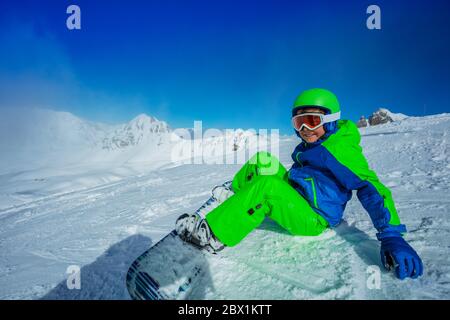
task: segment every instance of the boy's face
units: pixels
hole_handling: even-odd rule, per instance
[[[308,143],[313,143],[320,139],[325,133],[323,126],[321,126],[318,128],[314,130],[310,130],[303,126],[303,127],[299,132],[299,133],[303,140],[307,142]],[[305,108],[297,111],[297,116],[298,114],[307,113],[318,113],[325,114],[322,109],[316,108]]]

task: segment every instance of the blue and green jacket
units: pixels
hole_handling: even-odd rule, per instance
[[[347,203],[352,197],[352,191],[356,190],[359,200],[368,213],[375,227],[378,231],[377,236],[380,240],[387,236],[406,232],[406,227],[401,223],[394,204],[391,193],[379,180],[374,172],[369,167],[368,163],[363,154],[360,145],[361,138],[357,127],[353,122],[346,120],[339,120],[334,131],[325,138],[313,144],[301,143],[296,147],[292,155],[294,163],[288,173],[289,182],[310,204],[312,208],[328,222],[331,227],[337,226],[341,220]]]

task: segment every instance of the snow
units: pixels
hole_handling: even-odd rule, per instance
[[[1,117],[0,162],[0,299],[129,299],[125,286],[125,274],[132,261],[171,230],[177,217],[184,212],[193,212],[208,198],[213,187],[231,179],[242,164],[186,164],[169,161],[174,144],[185,140],[173,138],[169,127],[159,120],[143,115],[128,124],[113,126],[87,122],[69,114],[34,110],[32,116],[10,115]],[[450,113],[423,117],[409,117],[390,123],[361,129],[363,151],[382,182],[391,189],[399,214],[409,231],[405,237],[423,258],[425,275],[417,280],[397,280],[392,273],[381,270],[381,289],[369,289],[367,283],[371,266],[379,266],[379,245],[371,221],[355,196],[347,206],[342,225],[317,237],[295,237],[288,234],[273,222],[268,219],[238,245],[208,259],[209,269],[201,284],[190,295],[194,299],[450,299],[450,224],[449,220],[450,152],[449,147]],[[232,138],[218,137],[205,139],[202,144],[212,157],[220,158],[221,152],[213,154],[214,145],[225,146],[225,153],[237,141],[240,147],[238,153],[245,152],[245,146],[253,145],[255,136],[243,131]],[[288,167],[292,164],[290,154],[298,141],[297,136],[281,137],[279,147],[281,161]],[[73,264],[81,267],[81,289],[68,290],[66,269]],[[132,133],[134,144],[104,148],[104,141],[123,136],[126,127]]]

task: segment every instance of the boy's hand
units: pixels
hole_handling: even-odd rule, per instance
[[[400,236],[395,236],[391,237],[387,237],[381,240],[381,260],[386,269],[390,270],[393,267],[395,267],[395,272],[397,277],[402,280],[407,277],[416,278],[423,274],[423,265],[421,259],[413,248]]]

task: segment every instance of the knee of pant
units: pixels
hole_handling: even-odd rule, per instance
[[[267,163],[270,161],[274,161],[274,160],[278,161],[277,157],[273,156],[272,154],[267,151],[258,151],[258,152],[254,154],[251,158],[252,162],[257,163]]]
[[[257,165],[258,169],[258,175],[277,175],[280,171],[280,167],[281,165],[277,157],[273,156],[273,155],[266,151],[259,151],[252,159],[253,163]]]
[[[253,185],[257,188],[262,188],[266,190],[280,190],[280,186],[281,186],[286,183],[286,182],[281,179],[280,177],[272,175],[263,175],[257,177]]]

